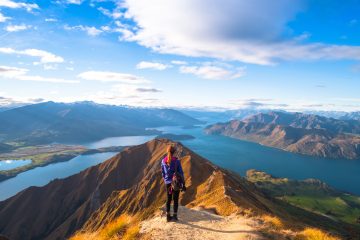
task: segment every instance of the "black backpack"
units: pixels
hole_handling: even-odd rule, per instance
[[[177,169],[178,165],[177,167],[177,161],[175,161],[175,172],[173,176],[171,185],[173,190],[175,191],[179,191],[183,189],[184,185],[184,180],[181,174],[179,173],[178,173]]]

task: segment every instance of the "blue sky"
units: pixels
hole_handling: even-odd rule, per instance
[[[89,100],[102,103],[142,106],[165,106],[235,108],[253,107],[262,108],[281,108],[289,110],[333,110],[354,111],[360,108],[360,0],[339,1],[335,0],[280,0],[276,1],[258,0],[249,1],[241,0],[125,0],[121,1],[103,0],[74,0],[28,1],[0,0],[0,105],[50,100],[67,102]]]

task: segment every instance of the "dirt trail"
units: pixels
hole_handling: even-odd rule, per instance
[[[208,240],[238,240],[242,239],[247,240],[260,240],[264,239],[257,230],[259,224],[253,220],[240,216],[235,216],[223,217],[204,211],[197,209],[189,209],[185,207],[179,207],[179,221],[167,223],[165,217],[160,213],[153,218],[142,222],[141,227],[141,233],[147,233],[150,239],[159,240],[168,240],[172,239],[181,240],[196,240],[201,239]]]

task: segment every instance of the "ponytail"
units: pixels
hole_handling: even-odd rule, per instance
[[[167,149],[167,160],[166,164],[169,165],[170,165],[173,155],[175,152],[175,147],[170,145]]]

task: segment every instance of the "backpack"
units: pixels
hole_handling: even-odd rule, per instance
[[[172,179],[171,185],[173,190],[175,191],[179,191],[183,189],[184,184],[184,180],[181,174],[177,172],[177,161],[175,161],[175,172]]]

